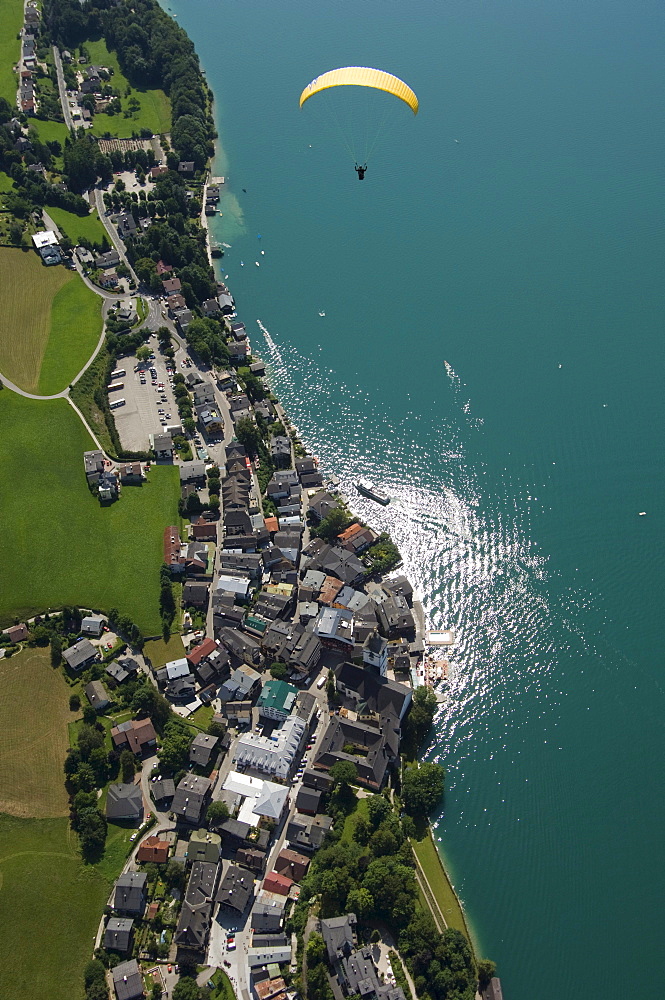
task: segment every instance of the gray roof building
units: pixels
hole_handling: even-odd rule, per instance
[[[117,783],[109,785],[106,804],[106,817],[111,820],[141,821],[143,817],[143,799],[140,785]]]
[[[129,871],[121,874],[115,884],[113,909],[121,913],[136,916],[142,916],[146,902],[146,892],[147,876],[145,872]]]
[[[81,639],[72,646],[63,651],[63,656],[70,668],[75,671],[79,671],[97,658],[99,651],[88,639]]]
[[[190,762],[201,767],[207,767],[216,749],[218,742],[218,737],[203,733],[199,733],[194,739],[190,747],[189,758]]]
[[[151,783],[151,794],[156,803],[168,799],[172,799],[175,794],[175,785],[173,779],[169,778],[164,778]]]
[[[204,953],[212,920],[213,900],[218,873],[218,864],[196,861],[192,868],[174,938],[174,942],[181,948],[199,953]]]
[[[356,936],[357,918],[353,912],[342,916],[320,920],[321,932],[327,951],[328,959],[331,965],[339,958],[345,955],[350,955],[355,948],[357,940]]]
[[[118,965],[112,970],[113,981],[116,994],[118,1000],[135,1000],[135,998],[143,997],[144,992],[143,979],[137,960],[133,959]]]
[[[111,700],[106,689],[101,681],[95,680],[86,685],[85,689],[85,693],[91,706],[98,711],[102,711],[110,704]]]
[[[315,768],[328,770],[339,761],[349,761],[356,766],[360,783],[376,791],[380,790],[384,783],[388,769],[397,758],[399,753],[399,730],[397,720],[392,717],[393,725],[386,723],[380,728],[368,725],[339,716],[333,716],[320,744],[314,763]],[[357,753],[346,753],[343,748],[348,745],[359,748]]]
[[[210,798],[211,788],[211,781],[207,778],[190,774],[184,777],[178,785],[172,804],[172,811],[180,821],[192,824],[198,824]]]
[[[254,880],[252,874],[247,869],[230,864],[219,887],[215,898],[224,908],[232,910],[240,914],[244,913],[248,903],[253,895]]]
[[[282,929],[285,903],[284,897],[278,898],[271,898],[267,901],[260,898],[256,901],[252,909],[251,916],[251,927],[255,932],[264,933],[273,933],[278,932]]]
[[[102,633],[105,623],[105,619],[97,615],[92,615],[82,618],[80,631],[85,635],[91,635],[94,637],[99,638]]]
[[[125,918],[111,917],[108,921],[105,930],[103,942],[104,949],[125,953],[129,950],[132,936],[134,922],[132,918]]]

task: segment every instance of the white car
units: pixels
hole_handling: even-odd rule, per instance
[[[138,836],[138,832],[134,832],[130,837],[130,841],[132,842],[135,841]]]

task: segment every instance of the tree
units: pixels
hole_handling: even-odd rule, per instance
[[[270,673],[273,678],[280,680],[286,680],[289,675],[288,666],[284,663],[276,662],[271,665]]]
[[[71,711],[79,711],[81,703],[79,694],[75,694],[70,695],[69,702],[69,707]]]
[[[361,920],[366,919],[373,912],[374,906],[374,900],[369,890],[363,887],[358,887],[350,890],[347,897],[346,904],[346,911],[355,913]]]
[[[179,720],[174,719],[168,722],[164,729],[161,748],[158,753],[162,767],[172,773],[186,768],[189,762],[189,750],[192,740],[191,730]]]
[[[402,786],[402,799],[406,812],[413,816],[427,816],[435,807],[443,796],[445,779],[445,772],[442,766],[434,762],[426,762],[417,767],[408,767],[404,774]]]
[[[130,783],[132,782],[136,772],[136,759],[133,753],[129,750],[123,750],[120,756],[120,765],[123,783]]]
[[[176,889],[183,890],[185,882],[185,870],[183,865],[174,859],[171,859],[167,865],[164,874],[164,882],[171,890]]]
[[[249,417],[244,417],[238,420],[235,429],[235,433],[238,440],[246,449],[250,456],[255,456],[259,450],[260,442],[260,435],[257,427],[253,420]]]
[[[377,794],[367,798],[367,806],[369,821],[375,830],[391,812],[391,808],[389,802],[381,795]]]
[[[105,981],[102,980],[98,980],[94,982],[87,988],[85,996],[86,1000],[108,1000],[109,995],[107,986]]]
[[[319,537],[330,542],[334,540],[338,534],[348,527],[352,520],[347,511],[341,507],[334,507],[322,521],[314,533]]]
[[[136,714],[142,717],[149,717],[160,733],[171,717],[171,707],[167,700],[146,680],[137,687],[132,698],[131,707]]]
[[[97,748],[103,746],[104,740],[104,734],[94,727],[88,724],[84,724],[79,730],[78,739],[78,746],[81,756],[84,761],[88,759],[92,751]]]
[[[491,980],[496,974],[496,965],[493,961],[486,959],[482,959],[477,962],[478,982],[478,986],[479,992],[483,992],[489,985]]]
[[[59,636],[55,634],[51,634],[51,663],[53,667],[59,666],[62,661],[62,642]]]
[[[404,725],[404,742],[408,743],[409,756],[415,757],[419,746],[429,731],[437,705],[435,692],[429,687],[424,685],[417,688],[413,694],[412,703]]]
[[[95,982],[105,982],[105,968],[102,962],[97,959],[95,959],[88,962],[84,971],[84,983],[86,990]]]
[[[334,787],[347,786],[353,783],[357,778],[357,770],[356,765],[351,762],[343,761],[339,761],[330,768],[329,773],[333,781]]]
[[[197,984],[195,978],[183,977],[182,975],[174,988],[172,994],[172,1000],[202,1000],[203,994],[203,990]]]
[[[85,724],[90,727],[94,726],[97,718],[97,714],[94,708],[90,705],[86,705],[83,709],[83,719]]]
[[[214,801],[209,806],[206,813],[209,824],[214,825],[219,825],[229,818],[230,813],[226,803],[219,801]]]
[[[307,943],[306,954],[308,970],[320,964],[324,961],[326,950],[325,944],[322,936],[317,932],[311,932]]]

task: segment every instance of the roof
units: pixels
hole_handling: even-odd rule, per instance
[[[172,778],[165,778],[151,783],[151,792],[154,799],[157,802],[163,799],[173,798],[175,791],[175,784]]]
[[[205,479],[206,475],[205,464],[201,461],[194,460],[185,462],[180,467],[180,482],[186,482],[198,479]]]
[[[191,834],[188,846],[187,857],[190,863],[197,861],[218,864],[221,851],[221,838],[219,834],[213,833],[204,828],[195,831]]]
[[[134,922],[132,918],[128,918],[110,917],[106,925],[103,942],[104,948],[117,951],[125,952],[128,950]]]
[[[140,785],[119,783],[109,785],[106,804],[106,816],[110,819],[140,819],[143,815],[143,799]]]
[[[263,708],[272,710],[285,715],[290,714],[299,691],[293,686],[282,680],[272,679],[265,682],[257,703],[259,710]]]
[[[154,835],[145,839],[139,847],[136,857],[139,862],[165,863],[168,859],[170,846],[168,841],[160,840],[158,836]]]
[[[171,809],[182,819],[194,823],[199,821],[203,806],[211,787],[211,781],[207,778],[190,774],[181,779],[177,787]]]
[[[70,667],[75,670],[79,669],[98,655],[98,650],[88,639],[81,639],[72,646],[63,651],[63,656]]]
[[[191,762],[203,767],[208,765],[218,743],[218,737],[203,733],[199,733],[194,739],[190,747],[189,758]]]
[[[285,848],[279,854],[275,862],[275,869],[279,874],[286,875],[291,878],[295,882],[299,882],[304,876],[310,863],[310,859],[306,856],[295,851]]]
[[[340,716],[334,716],[330,721],[319,747],[314,763],[315,767],[329,770],[337,761],[349,761],[356,765],[359,782],[378,791],[382,787],[388,768],[399,752],[399,731],[389,725],[383,725],[380,729]],[[355,754],[346,753],[343,748],[348,744],[353,744],[363,749],[361,753]]]
[[[85,686],[85,693],[87,698],[93,708],[102,708],[108,705],[111,699],[102,682],[96,679]]]
[[[49,230],[33,234],[32,238],[34,246],[38,249],[42,249],[49,246],[58,247],[58,240],[54,232]]]
[[[141,914],[145,905],[145,895],[147,876],[145,872],[128,871],[120,875],[115,884],[113,908],[119,911],[137,914]]]
[[[279,728],[274,731],[271,738],[252,733],[243,734],[236,743],[236,761],[240,765],[282,780],[287,780],[297,757],[307,727],[302,719],[290,715]]]
[[[117,997],[117,1000],[131,1000],[143,996],[143,979],[137,960],[133,959],[127,962],[121,963],[112,970],[113,982]]]
[[[126,742],[132,752],[140,754],[146,745],[156,742],[157,737],[151,720],[147,718],[140,720],[129,720],[111,729],[111,736],[115,746],[121,746]]]
[[[207,657],[217,648],[217,644],[214,639],[207,637],[198,645],[192,648],[186,658],[188,662],[191,666],[197,666],[201,660]]]
[[[242,914],[253,895],[254,880],[252,874],[246,869],[231,863],[228,868],[216,894],[216,901],[222,905]]]
[[[355,946],[357,919],[355,913],[349,913],[342,916],[320,920],[321,932],[327,951],[329,960],[332,964],[335,959],[345,954],[350,954]]]
[[[284,896],[288,896],[290,889],[294,883],[292,879],[273,871],[265,877],[263,885],[264,889]]]
[[[345,662],[336,667],[334,671],[337,683],[356,693],[359,701],[365,702],[370,712],[381,716],[391,714],[400,722],[412,700],[412,691],[411,687],[380,676],[371,669],[364,668],[351,663]]]
[[[301,786],[296,797],[296,809],[300,812],[310,813],[314,815],[317,813],[322,795],[322,791],[305,786]]]

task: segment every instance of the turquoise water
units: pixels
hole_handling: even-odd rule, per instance
[[[662,6],[653,0],[609,3],[437,2],[258,0],[219,4],[190,0],[170,5],[196,44],[215,94],[223,149],[217,168],[229,178],[214,236],[233,246],[222,263],[255,347],[270,363],[274,384],[309,446],[348,488],[360,472],[377,480],[395,499],[385,511],[360,498],[356,506],[372,524],[392,530],[432,623],[456,629],[450,697],[438,720],[430,752],[448,768],[446,801],[436,829],[481,952],[497,960],[507,1000],[645,997],[664,954],[661,913],[664,869],[662,596],[665,590],[663,550],[663,201]],[[421,114],[387,132],[359,185],[346,149],[319,116],[297,108],[300,91],[317,73],[346,64],[377,65],[407,79],[421,98]]]

